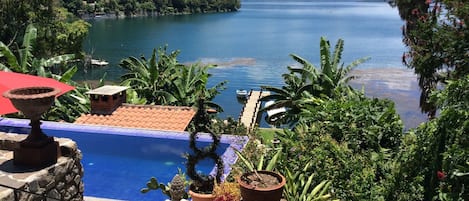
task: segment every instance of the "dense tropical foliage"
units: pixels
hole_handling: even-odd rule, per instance
[[[332,181],[331,187],[333,195],[343,200],[382,200],[382,193],[386,188],[387,177],[391,177],[392,157],[398,150],[403,127],[402,123],[394,108],[393,103],[387,100],[381,100],[367,98],[362,94],[356,91],[357,95],[350,95],[345,98],[337,99],[323,99],[320,104],[309,105],[302,110],[301,121],[291,130],[287,129],[277,134],[285,153],[280,170],[299,171],[308,174],[315,175],[313,184],[317,185],[321,181],[325,180]],[[312,164],[310,168],[304,170],[304,164]]]
[[[467,134],[469,127],[469,75],[453,81],[447,81],[443,91],[432,95],[432,100],[440,111],[439,116],[404,134],[403,125],[391,101],[364,97],[363,92],[357,91],[345,84],[338,86],[338,95],[327,96],[323,94],[315,96],[306,93],[289,102],[296,103],[295,118],[285,119],[292,127],[277,133],[283,153],[276,170],[286,175],[297,173],[304,176],[313,175],[312,186],[321,184],[325,181],[331,181],[330,194],[343,200],[469,200],[469,192],[467,188],[469,181],[469,142]],[[291,79],[285,79],[284,94],[295,94],[300,87],[291,84],[291,80],[301,81],[311,71],[297,71],[298,75]],[[268,150],[262,147],[271,146],[268,141],[264,144],[249,145],[247,149]],[[255,151],[250,150],[244,154],[252,160],[260,160]],[[321,81],[315,89],[323,89],[323,86],[331,86]],[[312,188],[307,189],[297,189],[297,193],[302,192],[312,192]],[[277,152],[268,152],[267,158],[273,157]],[[293,180],[294,185],[307,183]],[[290,195],[291,189],[283,193]],[[286,99],[278,99],[286,103]],[[287,103],[280,106],[289,106]],[[275,94],[280,94],[278,89]],[[304,65],[306,69],[310,66]]]
[[[167,52],[167,46],[154,49],[150,59],[148,60],[142,55],[140,59],[131,56],[121,61],[120,66],[128,70],[128,73],[122,76],[122,85],[129,86],[136,91],[138,95],[141,99],[145,99],[148,104],[187,106],[195,106],[199,98],[205,99],[208,106],[222,112],[221,107],[210,101],[224,89],[225,82],[220,82],[211,87],[208,86],[208,80],[211,75],[207,71],[213,66],[207,65],[204,66],[198,63],[187,65],[182,64],[177,61],[178,51]]]
[[[451,81],[442,92],[437,93],[432,96],[441,111],[439,117],[428,122],[422,125],[408,133],[403,140],[403,144],[401,152],[396,160],[397,164],[395,182],[390,192],[389,200],[469,200],[469,190],[467,185],[469,182],[469,138],[468,134],[469,128],[469,75],[462,79],[455,81]]]
[[[83,41],[88,33],[88,29],[90,25],[86,22],[75,17],[64,8],[60,6],[59,0],[24,0],[20,1],[14,0],[2,0],[0,3],[0,39],[5,45],[10,46],[17,44],[21,44],[21,40],[23,37],[23,32],[29,24],[33,24],[37,29],[37,40],[34,48],[32,52],[37,58],[45,58],[52,57],[57,55],[70,53],[77,54],[81,52]]]

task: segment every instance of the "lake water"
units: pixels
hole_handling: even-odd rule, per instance
[[[167,44],[169,50],[181,50],[179,61],[185,63],[200,61],[206,63],[218,63],[219,67],[210,71],[213,75],[211,84],[225,80],[229,81],[227,89],[214,100],[226,110],[221,117],[231,116],[237,118],[242,106],[237,100],[235,94],[235,89],[259,89],[261,85],[281,86],[283,82],[281,74],[286,72],[286,66],[296,64],[289,56],[292,52],[299,55],[318,65],[320,36],[326,36],[334,46],[338,38],[345,39],[345,49],[343,53],[343,60],[346,64],[358,58],[370,56],[371,60],[359,66],[359,72],[374,73],[370,77],[386,80],[389,72],[405,72],[408,79],[410,72],[401,64],[401,55],[406,50],[402,43],[401,28],[403,24],[396,8],[392,8],[385,2],[339,1],[317,1],[243,0],[240,12],[226,13],[202,14],[179,16],[145,17],[126,19],[97,19],[89,21],[92,25],[89,36],[85,42],[85,50],[97,58],[101,58],[111,62],[108,67],[83,69],[75,79],[80,80],[97,80],[106,72],[108,80],[118,81],[124,70],[117,65],[125,57],[145,55],[148,59],[153,49]],[[359,87],[364,84],[369,95],[390,98],[397,101],[397,107],[407,127],[414,127],[425,119],[418,109],[418,92],[415,87],[415,76],[410,76],[411,87],[396,89],[385,84],[379,84],[380,80],[356,82],[355,86]],[[399,94],[403,90],[407,99],[403,102]]]

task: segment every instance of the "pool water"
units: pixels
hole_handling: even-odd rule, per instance
[[[86,126],[73,126],[78,128],[74,130],[64,130],[50,129],[43,125],[43,132],[50,136],[70,138],[76,142],[83,155],[82,163],[84,171],[85,196],[89,196],[125,200],[145,201],[148,200],[163,200],[167,198],[161,191],[151,191],[145,194],[140,193],[140,189],[146,186],[146,182],[152,177],[156,177],[159,182],[168,183],[178,171],[178,167],[185,172],[185,160],[184,155],[191,152],[187,145],[189,145],[187,133],[171,132],[164,132],[156,131],[156,134],[151,131],[134,129],[118,129],[120,132],[113,132],[116,128],[108,129],[104,129],[100,132],[96,131],[91,132],[76,130],[81,128],[85,130]],[[1,125],[5,121],[0,121],[0,131],[14,133],[28,133],[30,128],[24,127],[16,127]],[[205,160],[198,163],[196,169],[205,173],[210,173],[214,166],[214,162],[210,160]],[[217,149],[218,154],[225,158],[231,144],[222,142]],[[209,146],[208,138],[206,138],[197,143],[198,147]],[[162,138],[161,133],[165,134]]]

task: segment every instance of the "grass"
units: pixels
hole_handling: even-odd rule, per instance
[[[271,142],[274,138],[275,134],[275,132],[283,132],[283,129],[273,128],[259,128],[258,130],[258,134],[261,138],[263,142],[263,143],[267,144],[271,144]]]

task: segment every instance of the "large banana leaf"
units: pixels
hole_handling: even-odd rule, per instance
[[[9,48],[9,47],[4,44],[4,43],[0,41],[0,58],[2,57],[6,59],[7,65],[2,64],[2,66],[0,66],[0,70],[4,70],[11,71],[19,72],[21,68],[18,62],[17,58]],[[9,69],[8,67],[9,65]]]
[[[36,43],[37,35],[37,29],[31,24],[29,24],[26,29],[23,39],[22,49],[19,50],[21,63],[20,64],[22,70],[20,71],[25,72],[29,72],[28,68],[30,64],[29,62],[35,57],[32,53],[33,49],[33,45]]]
[[[41,62],[42,66],[46,67],[50,67],[54,65],[61,64],[71,60],[75,59],[75,55],[73,54],[63,54],[65,55],[61,55],[50,58]]]

